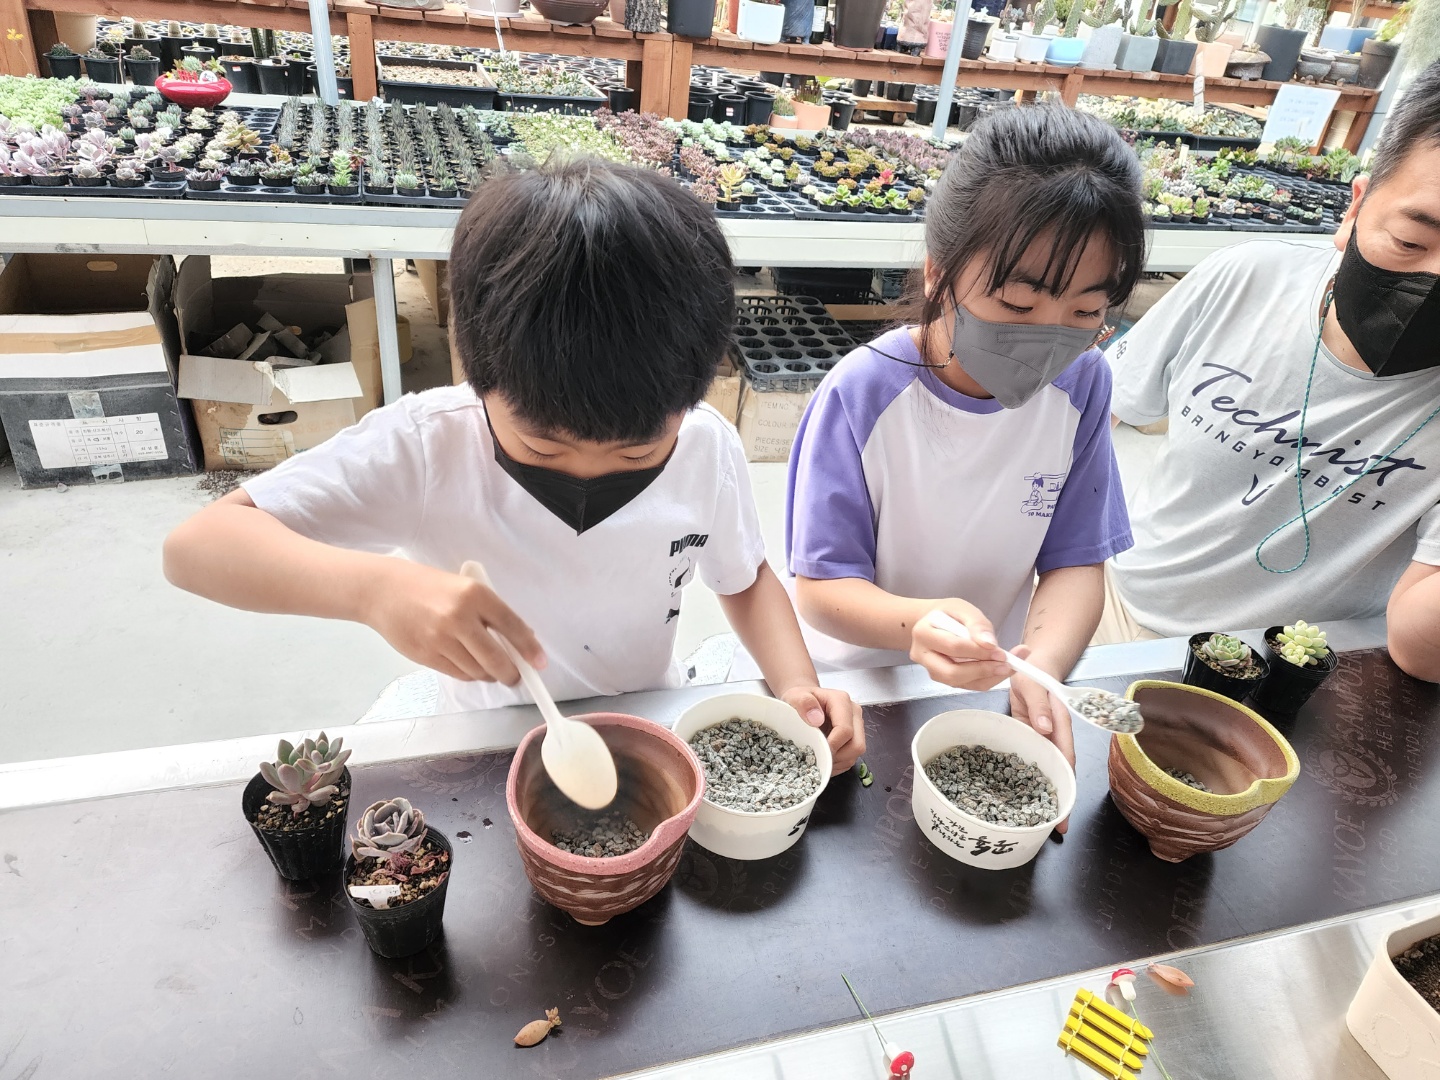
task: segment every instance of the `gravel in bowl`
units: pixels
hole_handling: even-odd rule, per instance
[[[552,829],[551,840],[554,846],[564,852],[594,858],[610,858],[630,853],[643,845],[648,838],[648,834],[630,818],[619,812],[583,815],[571,829]]]
[[[1186,771],[1171,767],[1164,770],[1171,777],[1190,787],[1203,792],[1211,792],[1208,786],[1199,780],[1192,774]]]
[[[970,815],[993,824],[1019,828],[1039,825],[1057,818],[1059,810],[1056,788],[1043,771],[1013,753],[1001,753],[979,745],[962,745],[943,752],[924,764],[925,775],[952,805]]]
[[[735,718],[701,730],[688,743],[701,762],[706,778],[705,800],[723,808],[750,813],[784,810],[805,801],[820,787],[822,781],[814,750],[784,738],[768,727],[750,720]]]

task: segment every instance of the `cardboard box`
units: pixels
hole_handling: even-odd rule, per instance
[[[758,390],[747,380],[741,388],[738,427],[748,462],[787,462],[801,420],[814,391]]]
[[[187,257],[180,269],[174,296],[181,338],[187,347],[199,348],[239,322],[255,327],[265,312],[307,334],[325,327],[337,333],[320,348],[321,363],[310,367],[274,368],[267,362],[250,362],[195,355],[183,349],[179,365],[179,396],[190,399],[207,469],[263,469],[323,442],[382,403],[382,393],[373,299],[354,301],[357,283],[347,275],[276,274],[257,277],[211,278],[209,258]]]
[[[448,263],[444,261],[417,259],[414,264],[433,311],[438,325],[445,328],[448,324],[449,308],[448,281]]]
[[[74,485],[181,475],[195,472],[197,439],[188,409],[177,400],[176,383],[179,336],[171,303],[176,271],[170,256],[11,255],[0,274],[0,419],[23,486]]]
[[[738,373],[731,359],[727,357],[722,363],[704,398],[705,402],[713,407],[732,424],[738,423],[742,378]]]

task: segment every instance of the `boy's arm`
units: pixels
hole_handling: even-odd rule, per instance
[[[460,679],[517,683],[518,673],[488,631],[502,632],[537,668],[543,666],[544,656],[530,628],[490,590],[469,579],[401,558],[349,550],[308,539],[257,507],[242,488],[213,503],[176,528],[164,542],[164,573],[172,584],[228,606],[254,611],[343,619],[371,626],[408,659]]]
[[[1393,589],[1387,608],[1387,642],[1390,654],[1395,663],[1413,677],[1430,682],[1440,682],[1440,566],[1413,561]]]
[[[739,593],[719,595],[721,606],[742,644],[756,660],[773,694],[794,707],[809,724],[819,727],[829,722],[827,737],[834,760],[834,771],[837,775],[851,768],[865,750],[865,737],[860,707],[843,692],[821,688],[787,593],[767,562],[761,564],[753,584]]]

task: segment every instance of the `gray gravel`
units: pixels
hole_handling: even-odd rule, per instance
[[[1133,734],[1143,729],[1143,717],[1137,704],[1111,692],[1094,689],[1091,693],[1075,702],[1075,709],[1098,726],[1117,734]]]
[[[696,733],[688,742],[703,766],[706,777],[705,800],[725,808],[745,812],[775,811],[795,806],[810,797],[822,783],[814,750],[782,737],[766,726],[746,719],[734,718]]]
[[[1164,770],[1166,774],[1186,785],[1203,792],[1211,792],[1210,788],[1190,773],[1176,768],[1168,768]]]
[[[1059,811],[1057,794],[1053,784],[1040,769],[1012,753],[1003,753],[978,745],[961,745],[944,752],[924,765],[925,774],[949,802],[973,816],[994,824],[1016,827],[1035,826],[1054,819]]]
[[[649,835],[634,822],[618,810],[608,813],[583,817],[572,830],[552,830],[551,838],[554,846],[565,852],[590,857],[607,858],[628,854],[644,844]]]

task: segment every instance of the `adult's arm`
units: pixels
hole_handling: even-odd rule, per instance
[[[1387,609],[1387,642],[1391,657],[1404,671],[1417,678],[1430,682],[1440,682],[1440,566],[1413,561],[1392,590]]]

